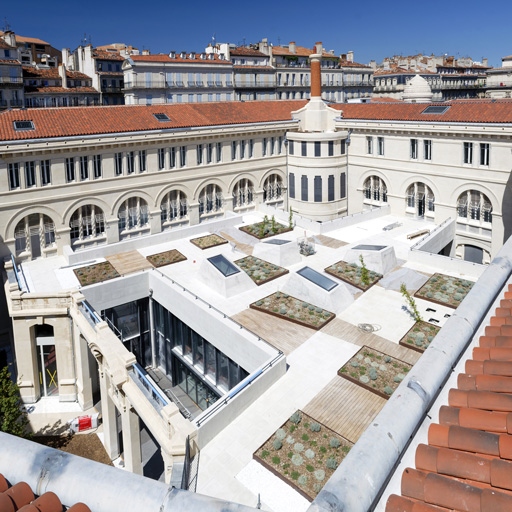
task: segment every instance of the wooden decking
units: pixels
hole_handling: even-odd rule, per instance
[[[366,345],[405,362],[414,365],[422,354],[414,351],[381,337],[374,333],[369,333],[361,330],[356,326],[337,318],[334,319],[322,329],[322,332],[360,346]]]
[[[235,244],[237,250],[239,250],[247,255],[252,255],[253,250],[253,246],[252,245],[240,242],[233,237],[228,234],[222,231],[219,235],[231,242]]]
[[[337,376],[302,410],[307,414],[355,444],[364,431],[386,403],[385,399],[341,377]]]
[[[319,234],[309,238],[311,239],[309,240],[313,239],[313,241],[317,242],[324,246],[336,249],[341,247],[347,245],[347,243],[331,237],[325,235]]]
[[[316,331],[310,328],[299,325],[253,309],[247,309],[233,316],[232,318],[268,342],[287,356],[310,338]]]
[[[153,267],[137,250],[133,251],[111,255],[107,259],[114,267],[120,275],[124,275]]]

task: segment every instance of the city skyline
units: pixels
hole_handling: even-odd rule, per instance
[[[498,68],[501,64],[501,58],[512,53],[507,37],[508,31],[506,13],[511,11],[510,5],[500,0],[493,4],[493,12],[504,14],[478,23],[476,4],[473,0],[460,5],[436,1],[429,3],[429,9],[400,0],[394,3],[393,9],[382,9],[382,4],[372,1],[359,5],[352,5],[348,13],[336,2],[325,3],[318,10],[317,21],[310,2],[295,1],[293,11],[288,4],[276,4],[265,0],[257,6],[260,19],[256,21],[247,8],[240,9],[228,4],[218,4],[214,7],[201,0],[192,7],[155,0],[142,13],[136,2],[124,2],[122,10],[113,4],[92,2],[84,11],[82,4],[69,4],[59,0],[52,5],[53,10],[41,10],[34,0],[26,0],[21,11],[15,4],[5,6],[1,29],[8,27],[18,35],[43,39],[57,49],[68,48],[72,50],[81,44],[104,45],[114,43],[123,43],[156,53],[168,53],[172,51],[200,51],[213,41],[239,45],[255,43],[266,37],[273,46],[285,45],[292,41],[302,46],[311,47],[320,40],[327,51],[332,50],[338,55],[353,50],[356,61],[367,65],[372,59],[380,63],[384,57],[419,54],[452,55],[458,58],[471,56],[476,62],[488,57],[488,64]]]

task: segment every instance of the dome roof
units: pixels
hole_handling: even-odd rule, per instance
[[[406,102],[414,103],[418,103],[431,102],[433,97],[432,91],[426,79],[425,79],[419,75],[415,75],[404,87],[403,100]]]

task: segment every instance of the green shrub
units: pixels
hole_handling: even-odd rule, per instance
[[[334,437],[330,439],[329,444],[331,448],[338,448],[341,444],[340,440]]]
[[[327,468],[334,470],[338,467],[338,462],[332,457],[331,457],[327,459],[326,464]]]
[[[321,453],[325,453],[327,452],[327,448],[325,446],[321,446],[320,449],[319,449]]]
[[[274,456],[273,458],[272,456],[272,463],[276,465],[279,465],[281,461],[281,460],[278,456]]]
[[[310,439],[309,438],[308,434],[303,434],[301,437],[302,440],[306,442]]]
[[[292,479],[294,480],[298,480],[298,479],[300,475],[301,474],[297,471],[292,471],[291,476]]]
[[[311,473],[312,472],[314,471],[314,467],[311,465],[306,465],[306,470]]]
[[[302,416],[300,412],[298,411],[297,411],[291,415],[290,420],[292,423],[297,424],[301,422]]]
[[[265,450],[264,449],[261,453],[261,458],[264,459],[269,455],[269,451]]]

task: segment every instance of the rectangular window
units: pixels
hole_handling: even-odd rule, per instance
[[[143,150],[139,151],[139,172],[141,173],[146,171],[147,170],[146,163],[147,159],[146,156],[146,150]]]
[[[71,157],[65,159],[66,175],[66,182],[70,183],[75,181],[75,164],[74,159],[75,158]]]
[[[341,140],[340,143],[340,154],[343,155],[346,153],[346,140]]]
[[[281,135],[278,139],[278,154],[282,154],[283,138]]]
[[[123,156],[122,152],[117,152],[119,153],[115,153],[115,175],[118,176],[123,174]]]
[[[10,190],[20,189],[20,186],[19,163],[10,163],[9,165],[8,163],[9,182],[9,186]]]
[[[248,150],[248,158],[253,158],[254,146],[254,141],[253,139],[249,139]]]
[[[342,199],[346,197],[346,175],[345,173],[341,173],[340,176],[340,198]]]
[[[308,178],[306,175],[302,175],[301,178],[301,200],[304,201],[308,201]]]
[[[134,153],[135,152],[131,151],[127,153],[127,174],[133,174],[134,172],[135,162],[135,158]]]
[[[86,156],[82,156],[79,158],[80,170],[80,180],[83,181],[88,180],[89,176],[88,169],[88,157]]]
[[[413,159],[417,159],[418,157],[418,140],[416,139],[410,139],[410,158]]]
[[[274,155],[275,151],[275,138],[273,137],[271,137],[270,142],[270,155]]]
[[[176,149],[175,147],[171,147],[170,150],[170,168],[175,168],[176,166]]]
[[[182,167],[186,166],[186,146],[181,146],[180,149],[180,167]]]
[[[241,140],[240,143],[240,159],[244,159],[245,157],[245,140]]]
[[[307,143],[303,141],[302,143],[301,141],[301,156],[306,157],[307,155]]]
[[[288,147],[289,155],[294,155],[294,141],[290,140],[288,143]]]
[[[197,165],[201,165],[203,162],[203,146],[202,144],[198,144],[196,147],[196,157]]]
[[[473,160],[473,144],[469,142],[464,142],[464,164],[472,164]]]
[[[218,163],[222,161],[222,146],[221,142],[217,142],[216,145],[216,162]]]
[[[36,184],[35,161],[30,161],[25,163],[25,187],[28,188],[34,187]]]
[[[41,185],[43,186],[50,185],[51,183],[51,165],[50,160],[42,160],[41,163],[41,167],[40,171],[41,177]]]
[[[424,140],[424,160],[429,160],[429,162],[432,158],[432,141],[430,140]]]
[[[480,165],[483,166],[489,166],[489,161],[490,145],[487,143],[480,143]]]
[[[373,137],[369,136],[367,136],[366,139],[367,150],[367,154],[373,154]]]
[[[158,151],[158,169],[161,170],[165,169],[165,149],[163,148],[159,148]]]
[[[237,156],[237,141],[232,141],[231,149],[231,158],[232,160],[236,160]]]
[[[328,156],[333,156],[334,154],[334,141],[328,141]]]
[[[320,157],[321,155],[321,142],[317,141],[315,141],[314,144],[314,156],[316,157]]]
[[[208,143],[206,147],[207,159],[208,160],[206,160],[208,164],[212,163],[213,159],[213,145],[212,143]]]
[[[262,145],[262,156],[266,156],[267,152],[267,138],[263,138]]]
[[[101,155],[94,155],[93,158],[93,165],[94,179],[97,179],[102,177],[102,166]]]
[[[317,202],[321,202],[322,200],[322,177],[320,176],[315,176],[314,179],[314,201]]]
[[[384,154],[384,137],[379,137],[377,138],[378,144],[378,155],[383,156]]]
[[[291,198],[295,198],[295,177],[294,173],[289,173],[289,197]]]
[[[335,180],[334,179],[334,175],[329,175],[328,178],[328,201],[334,201],[335,197],[334,184]]]

